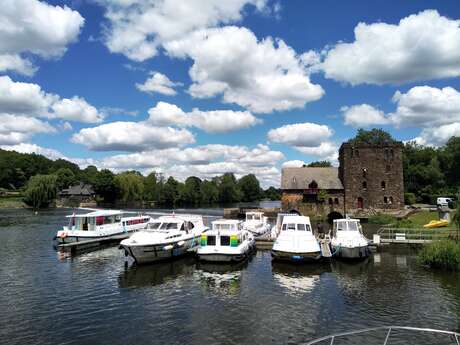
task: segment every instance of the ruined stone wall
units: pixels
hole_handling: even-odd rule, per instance
[[[292,191],[283,191],[281,202],[282,202],[282,209],[284,213],[293,210],[298,210],[303,215],[312,217],[317,216],[327,217],[332,212],[337,212],[344,216],[344,205],[345,199],[343,191],[339,190],[327,190],[328,196],[324,202],[304,202],[303,190],[294,190]]]
[[[346,213],[352,213],[361,206],[358,199],[362,197],[362,205],[364,209],[374,208],[380,210],[392,210],[404,208],[404,192],[403,177],[402,154],[402,144],[398,143],[382,147],[370,146],[354,146],[347,143],[342,145],[339,156],[340,165],[339,174],[345,189],[345,203]]]

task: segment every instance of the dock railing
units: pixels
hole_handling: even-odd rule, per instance
[[[398,243],[417,244],[421,244],[430,243],[434,241],[444,239],[455,235],[455,230],[438,228],[437,229],[417,228],[405,228],[385,227],[385,226],[379,229],[377,234],[380,238],[380,242],[385,243]]]
[[[384,326],[380,327],[376,327],[346,332],[338,333],[319,338],[303,344],[305,345],[322,344],[326,344],[333,345],[336,339],[341,338],[357,335],[361,335],[363,334],[370,333],[370,336],[376,332],[380,331],[385,332],[385,338],[381,345],[387,345],[391,337],[393,331],[400,330],[410,332],[429,333],[433,334],[449,336],[452,344],[456,345],[460,345],[460,334],[456,332],[440,330],[425,328],[407,327],[401,326]]]

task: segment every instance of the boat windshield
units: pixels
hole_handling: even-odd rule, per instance
[[[235,225],[233,224],[217,223],[219,224],[214,224],[213,227],[214,230],[235,230]]]
[[[358,223],[355,221],[349,221],[347,222],[337,222],[337,231],[357,231],[359,230]]]
[[[260,220],[261,218],[262,217],[258,214],[247,214],[246,217],[247,220]]]
[[[295,231],[295,230],[300,231],[311,231],[310,225],[308,224],[301,224],[290,223],[286,224],[283,224],[282,229],[284,231],[288,230]]]
[[[149,230],[161,230],[165,231],[172,230],[177,230],[178,228],[178,223],[176,222],[164,222],[166,223],[160,222],[154,222],[149,224]]]

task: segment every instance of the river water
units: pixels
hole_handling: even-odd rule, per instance
[[[124,255],[115,247],[68,258],[60,257],[52,246],[52,239],[56,231],[65,221],[64,217],[69,210],[42,211],[38,216],[27,210],[0,210],[0,344],[275,344],[299,344],[327,334],[372,326],[391,325],[426,327],[459,331],[460,324],[460,274],[434,272],[418,266],[414,252],[400,248],[377,253],[367,261],[355,263],[337,262],[299,266],[272,263],[269,251],[260,251],[248,262],[238,267],[199,264],[191,257],[160,264],[138,267],[125,265]],[[425,337],[422,342],[415,341],[410,344],[452,344],[449,339]],[[371,342],[354,340],[351,344],[367,344]],[[219,211],[209,212],[217,216]]]

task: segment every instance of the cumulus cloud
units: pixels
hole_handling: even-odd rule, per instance
[[[0,148],[4,150],[15,151],[21,153],[35,153],[46,157],[53,160],[62,159],[69,159],[62,154],[62,153],[55,149],[47,148],[42,147],[35,144],[25,143],[22,143],[14,145],[1,145]]]
[[[142,84],[137,83],[136,86],[140,91],[151,93],[159,93],[165,95],[172,96],[178,94],[174,88],[178,86],[183,85],[181,83],[173,82],[165,75],[161,73],[157,72],[151,72],[149,78]]]
[[[384,125],[390,122],[383,111],[377,109],[370,105],[366,104],[361,104],[348,107],[342,107],[341,110],[343,114],[346,125],[350,125],[356,127],[367,127],[373,125]]]
[[[98,151],[140,151],[155,148],[164,148],[182,146],[189,144],[194,143],[195,139],[192,133],[185,129],[177,129],[169,127],[156,127],[144,122],[113,122],[90,128],[84,128],[72,136],[72,142],[84,145],[91,150]]]
[[[55,132],[54,127],[47,123],[34,118],[9,114],[0,114],[0,145],[14,145],[19,144],[29,139],[35,134],[40,133],[50,133]]]
[[[159,47],[166,42],[180,38],[188,34],[192,31],[224,24],[241,21],[244,9],[248,4],[254,7],[259,11],[264,11],[266,7],[266,0],[232,0],[228,1],[212,0],[208,1],[196,0],[181,1],[173,0],[97,0],[100,4],[106,8],[105,16],[109,22],[105,35],[105,42],[110,51],[114,53],[120,53],[135,61],[143,61],[156,55]]]
[[[355,41],[351,43],[340,42],[327,51],[321,67],[327,77],[354,85],[363,83],[380,85],[385,84],[397,84],[415,81],[460,76],[460,21],[441,16],[436,10],[426,10],[401,19],[398,24],[376,23],[369,24],[359,23],[354,29]]]
[[[321,159],[327,160],[336,165],[338,158],[338,152],[339,148],[337,144],[329,141],[324,141],[319,146],[307,147],[294,147],[299,151],[307,155],[312,155],[320,158]]]
[[[51,119],[55,118],[59,119],[89,123],[100,122],[104,116],[97,109],[86,102],[83,98],[76,96],[70,99],[65,98],[61,99],[60,96],[43,91],[39,85],[32,83],[16,82],[7,76],[0,76],[0,113],[5,113],[23,116],[38,117],[43,117]]]
[[[21,54],[32,53],[44,58],[59,58],[65,53],[69,44],[77,40],[80,31],[84,24],[84,18],[77,12],[67,7],[55,6],[36,0],[3,0],[0,9],[0,50],[0,71],[14,71],[29,76],[33,74],[36,70],[31,61]]]
[[[305,162],[300,160],[289,160],[291,161],[287,161],[282,164],[282,168],[291,167],[303,167],[305,164]]]
[[[257,113],[267,113],[303,107],[306,103],[320,99],[324,93],[322,87],[311,82],[305,66],[301,59],[292,48],[279,39],[275,40],[269,37],[260,41],[249,29],[231,26],[197,31],[181,39],[166,43],[164,47],[170,56],[181,58],[189,57],[194,61],[189,73],[193,83],[189,89],[190,94],[197,98],[204,98],[222,95],[224,103],[235,103]]]
[[[455,122],[455,123],[444,125],[437,127],[432,127],[423,129],[419,136],[413,139],[416,142],[421,145],[436,146],[440,146],[444,144],[453,136],[460,137],[460,122]]]
[[[153,124],[162,126],[175,125],[181,127],[196,127],[210,133],[219,133],[228,132],[250,127],[262,122],[247,111],[218,110],[206,111],[201,111],[195,108],[190,112],[185,112],[180,108],[173,104],[158,101],[157,105],[149,110],[149,122]]]

